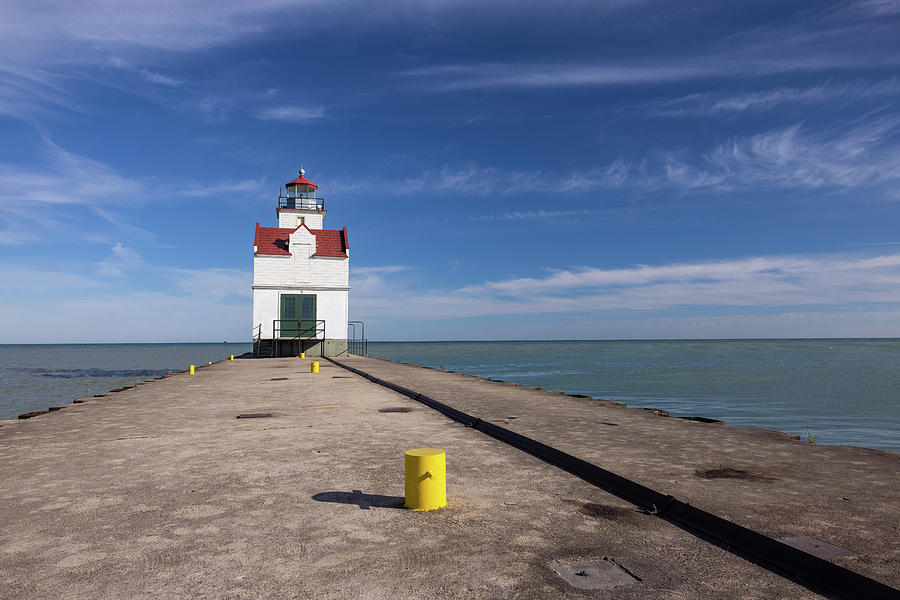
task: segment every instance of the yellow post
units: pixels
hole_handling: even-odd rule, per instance
[[[305,352],[301,352],[299,356],[299,358],[304,359],[305,357]]]
[[[234,355],[232,354],[231,353],[229,361],[230,359],[230,361],[234,361]]]
[[[195,373],[195,365],[190,365],[189,370],[189,374],[194,375]]]
[[[319,373],[319,362],[311,362],[311,373]]]
[[[405,507],[418,511],[426,511],[441,508],[447,504],[446,495],[446,456],[443,450],[432,448],[419,448],[406,451],[405,456]]]

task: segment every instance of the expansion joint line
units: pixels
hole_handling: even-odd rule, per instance
[[[777,574],[795,578],[809,587],[825,590],[848,600],[863,598],[870,600],[900,600],[900,591],[870,578],[800,550],[728,520],[697,508],[538,441],[463,412],[420,393],[379,378],[329,357],[324,357],[329,361],[372,382],[397,392],[434,409],[453,420],[526,452],[632,503],[649,514],[655,515],[699,537],[717,542],[730,551],[737,550],[755,559],[758,564]]]

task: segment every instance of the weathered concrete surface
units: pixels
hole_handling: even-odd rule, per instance
[[[0,428],[0,596],[12,598],[707,598],[816,598],[817,594],[695,537],[533,457],[452,422],[417,403],[322,361],[320,374],[308,374],[308,360],[289,358],[226,362],[151,383]],[[896,586],[897,531],[896,512],[897,455],[855,449],[812,447],[775,435],[672,421],[632,410],[368,359],[348,359],[361,367],[508,426],[771,535],[813,535],[859,554],[858,558],[833,560]],[[448,508],[429,514],[396,508],[403,499],[403,450],[424,446],[442,447],[448,454]],[[707,480],[693,476],[694,468],[741,467],[769,480]],[[582,572],[608,589],[582,589],[565,582],[554,569],[562,570],[570,580]],[[828,473],[802,472],[823,463],[839,465],[848,481],[831,481]],[[273,413],[271,419],[235,419],[237,413]],[[378,408],[411,407],[411,412],[378,413]],[[642,579],[627,586],[626,570]],[[810,501],[809,515],[796,507]],[[789,504],[787,514],[772,509]]]
[[[900,454],[856,447],[812,445],[779,432],[754,429],[739,429],[658,416],[647,410],[626,408],[616,403],[569,397],[553,391],[525,390],[521,386],[368,358],[352,357],[341,361],[547,444],[776,539],[801,536],[815,537],[857,555],[832,558],[833,562],[893,586],[900,588]]]

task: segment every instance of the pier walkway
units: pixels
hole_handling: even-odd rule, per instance
[[[285,358],[223,362],[67,407],[51,414],[0,426],[0,596],[12,598],[690,598],[803,599],[823,596],[522,451],[455,422],[424,405],[323,360],[320,374],[309,373],[309,359]],[[900,455],[867,449],[810,445],[776,432],[738,429],[659,416],[640,409],[373,359],[352,357],[338,360],[564,451],[776,539],[809,536],[839,547],[830,561],[894,587],[900,586]],[[447,451],[448,507],[424,514],[402,509],[404,450],[434,446]],[[245,413],[271,413],[269,418],[236,419]]]

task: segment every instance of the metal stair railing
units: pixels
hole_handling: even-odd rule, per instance
[[[348,322],[348,353],[360,356],[367,356],[367,340],[365,334],[365,324],[363,321],[353,320]],[[357,326],[359,329],[359,336],[357,336]]]
[[[281,340],[325,339],[325,320],[301,319],[275,319],[273,322],[273,344],[274,348],[273,355],[278,356],[278,341]]]

